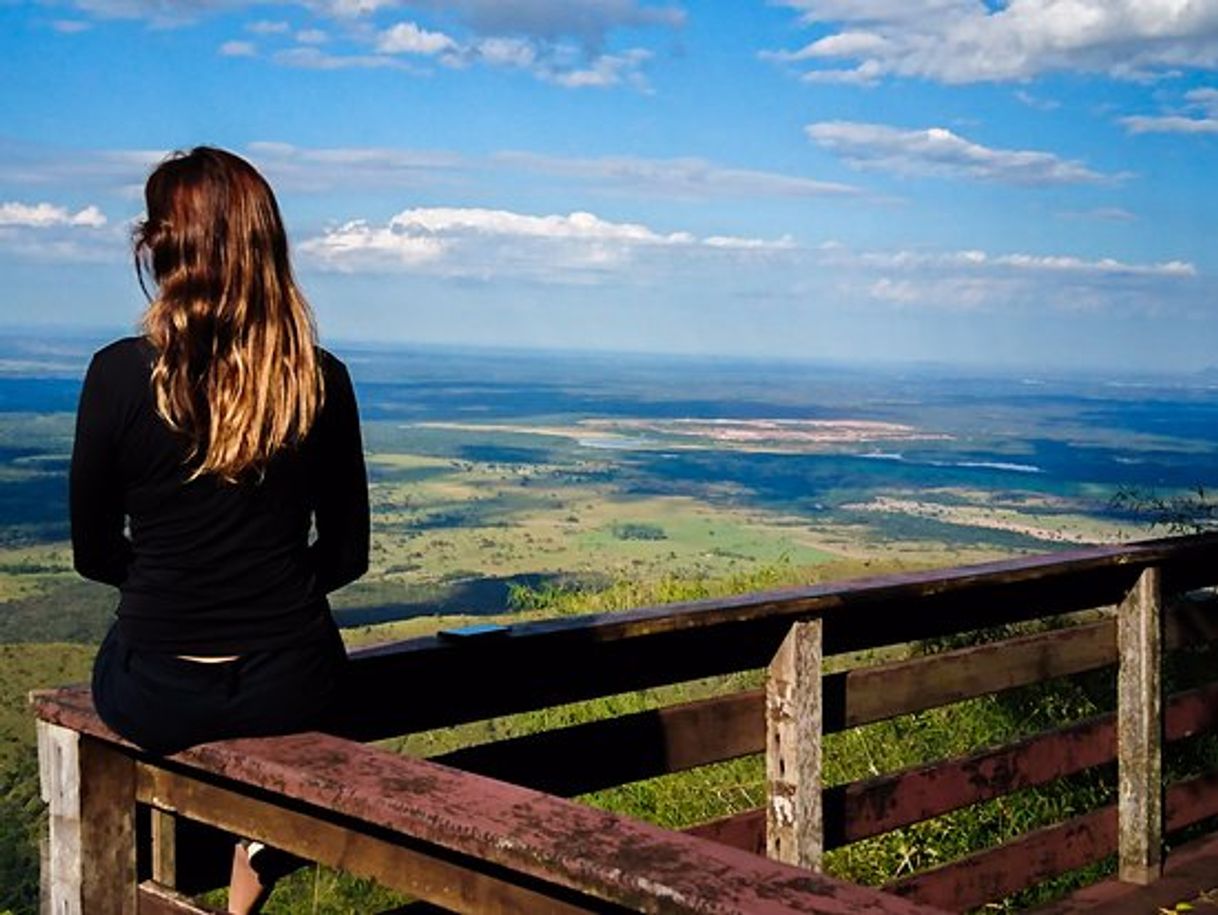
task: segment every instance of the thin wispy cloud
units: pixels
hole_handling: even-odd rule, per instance
[[[1074,220],[1094,221],[1114,223],[1130,223],[1137,220],[1137,216],[1129,210],[1122,207],[1110,206],[1106,207],[1096,207],[1084,210],[1063,210],[1057,214],[1059,218]]]
[[[829,197],[854,197],[864,193],[860,187],[840,182],[819,180],[801,176],[726,166],[698,158],[657,159],[632,156],[609,156],[594,158],[548,156],[520,151],[509,151],[495,154],[494,161],[507,166],[550,175],[580,179],[607,188],[686,199],[772,197],[776,198]]]
[[[1167,133],[1201,135],[1218,133],[1218,89],[1207,87],[1185,92],[1180,113],[1167,113],[1153,116],[1137,115],[1122,117],[1120,122],[1130,134]]]
[[[280,187],[287,191],[318,193],[343,188],[383,189],[405,187],[434,187],[450,182],[456,174],[470,170],[471,164],[467,158],[453,152],[369,147],[306,148],[280,142],[258,141],[248,145],[244,151]]]
[[[917,249],[855,251],[840,245],[829,245],[816,251],[817,264],[831,275],[840,294],[874,306],[928,312],[969,312],[1009,316],[1017,312],[1052,314],[1091,311],[1128,316],[1186,312],[1209,295],[1213,287],[1189,261],[1134,262],[1111,258],[1086,258],[1066,254],[998,253],[975,249],[945,251]]]
[[[234,40],[222,43],[218,49],[218,53],[227,57],[253,57],[257,55],[257,49],[255,44],[251,42]]]
[[[277,188],[294,193],[325,193],[336,189],[431,188],[454,184],[467,185],[488,173],[544,175],[603,194],[686,200],[741,199],[864,198],[868,193],[860,186],[796,175],[734,167],[695,157],[662,159],[636,156],[566,157],[515,150],[474,157],[449,150],[378,147],[310,147],[275,141],[255,141],[237,149],[265,171]],[[0,181],[50,185],[66,181],[133,188],[169,150],[111,150],[59,151],[40,147],[18,153],[0,148]]]
[[[393,56],[377,54],[355,54],[327,53],[312,45],[305,45],[280,50],[273,53],[270,58],[276,63],[288,67],[314,70],[393,69],[413,73],[422,72],[409,63]]]
[[[274,20],[258,20],[245,24],[244,29],[254,34],[264,35],[279,34],[285,34],[291,32],[291,26],[289,22]]]
[[[82,20],[62,19],[58,19],[51,22],[51,27],[57,32],[64,34],[76,34],[87,31],[92,27],[90,23]]]
[[[1116,179],[1123,176],[1106,176],[1091,169],[1082,163],[1042,151],[991,148],[971,141],[946,128],[936,127],[912,130],[880,124],[843,121],[827,121],[807,125],[804,130],[811,141],[842,159],[853,167],[907,176],[930,176],[1029,186],[1095,183]]]
[[[1198,274],[1194,264],[1180,260],[1151,263],[1126,262],[1115,258],[1084,258],[1072,255],[1016,253],[997,254],[978,249],[945,251],[914,249],[903,249],[880,251],[853,251],[841,245],[828,245],[818,249],[822,263],[844,266],[884,269],[917,270],[950,268],[975,271],[1006,270],[1037,273],[1122,276],[1194,277]]]
[[[828,32],[800,48],[767,51],[766,58],[794,67],[811,81],[874,83],[889,77],[921,78],[951,84],[1026,80],[1047,73],[1065,71],[1100,73],[1122,79],[1147,79],[1163,76],[1181,68],[1213,69],[1218,63],[1218,4],[1169,0],[1018,0],[997,4],[968,0],[782,0],[782,4],[797,11],[803,24]]]

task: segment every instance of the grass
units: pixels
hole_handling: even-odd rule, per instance
[[[10,765],[22,748],[30,746],[34,740],[34,719],[28,707],[28,694],[31,690],[45,687],[87,681],[95,648],[88,645],[60,644],[0,644],[0,670],[4,670],[0,682],[0,771]]]

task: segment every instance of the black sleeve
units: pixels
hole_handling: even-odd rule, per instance
[[[367,570],[369,547],[369,506],[367,482],[357,406],[350,378],[345,367],[336,359],[330,358],[331,371],[326,373],[325,403],[317,422],[317,465],[313,479],[318,491],[314,494],[316,540],[310,547],[310,558],[318,590],[325,594],[359,578]]]
[[[96,355],[88,368],[79,402],[69,481],[71,535],[75,568],[84,577],[117,586],[125,580],[133,557],[132,547],[124,532],[123,489],[116,462],[116,401],[108,389],[105,374]]]

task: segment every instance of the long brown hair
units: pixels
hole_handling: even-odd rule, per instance
[[[145,188],[147,217],[135,230],[136,273],[146,294],[145,275],[150,275],[157,288],[143,319],[144,332],[157,352],[151,379],[158,414],[189,440],[193,477],[211,473],[233,482],[250,471],[260,472],[276,452],[303,439],[318,413],[324,396],[311,309],[293,278],[281,216],[270,185],[246,160],[220,149],[199,146],[188,153],[176,153],[152,171]]]

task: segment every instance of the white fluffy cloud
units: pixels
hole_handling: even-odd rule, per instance
[[[74,212],[65,207],[45,202],[36,203],[0,202],[0,252],[20,259],[56,263],[81,262],[115,262],[121,255],[125,234],[117,226],[109,227],[107,218],[97,206],[90,205]]]
[[[652,55],[644,48],[633,48],[614,53],[604,52],[588,53],[586,49],[564,42],[531,37],[496,35],[459,40],[446,33],[426,29],[412,21],[402,21],[378,32],[374,45],[375,55],[359,57],[369,65],[379,66],[402,57],[433,59],[445,66],[456,68],[481,65],[501,69],[524,71],[541,80],[568,88],[609,87],[623,85],[647,88],[643,68]]]
[[[485,208],[428,207],[404,210],[381,226],[361,220],[348,222],[298,246],[303,257],[324,268],[345,271],[426,271],[452,276],[521,277],[548,282],[580,282],[600,273],[620,271],[645,252],[663,249],[671,255],[766,254],[794,249],[791,239],[766,240],[728,236],[711,236],[701,239],[688,232],[660,232],[640,223],[614,222],[584,211],[540,216]]]
[[[806,125],[805,132],[814,143],[838,156],[854,167],[907,175],[924,175],[965,178],[980,181],[1035,186],[1101,182],[1121,176],[1105,176],[1090,169],[1081,163],[1041,151],[998,149],[977,144],[945,128],[909,130],[878,124],[838,121],[829,121]]]
[[[801,67],[808,80],[870,83],[889,76],[922,78],[949,83],[1022,80],[1048,72],[1065,70],[1104,73],[1117,77],[1145,78],[1183,67],[1210,69],[1218,68],[1218,3],[1183,0],[1013,0],[997,3],[974,0],[784,0],[784,5],[799,10],[803,23],[830,31],[799,49],[766,53],[769,58]]]
[[[295,30],[284,20],[255,20],[244,28],[280,45],[268,47],[268,59],[283,66],[323,70],[371,68],[426,72],[402,59],[433,60],[450,67],[480,65],[524,71],[541,80],[567,88],[628,86],[647,89],[644,67],[653,52],[638,46],[610,50],[611,36],[622,30],[678,29],[685,23],[685,12],[676,5],[655,5],[637,0],[522,0],[508,4],[497,0],[287,0],[281,5],[302,7],[315,17],[335,24],[335,34],[314,27]],[[159,26],[186,26],[212,15],[259,5],[255,0],[68,0],[76,9],[99,18],[141,18]],[[221,44],[220,53],[226,56],[255,56],[255,45],[232,39]],[[411,11],[432,15],[456,29],[452,32],[429,28],[410,17]],[[333,49],[324,54],[315,45],[329,42]]]
[[[377,50],[382,53],[393,54],[415,54],[428,56],[458,49],[456,41],[447,35],[440,32],[426,30],[411,22],[401,22],[380,33],[377,43]]]
[[[108,224],[105,216],[96,206],[90,205],[73,214],[64,207],[47,203],[27,204],[19,202],[0,202],[0,226],[34,228],[72,227],[97,229]]]

